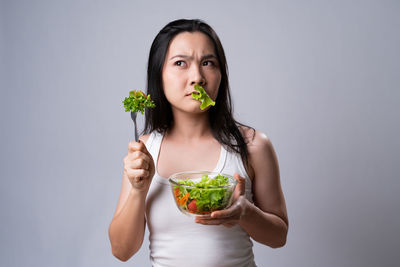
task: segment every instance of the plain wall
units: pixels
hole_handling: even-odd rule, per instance
[[[282,184],[291,223],[286,247],[273,249],[254,242],[255,257],[259,266],[364,266],[398,266],[400,214],[399,210],[400,134],[399,126],[400,80],[400,1],[186,1],[28,1],[1,1],[0,53],[1,183],[0,265],[9,267],[32,266],[149,266],[149,254],[147,238],[139,252],[125,264],[112,257],[107,231],[119,196],[123,163],[128,143],[133,137],[133,128],[129,114],[124,112],[121,102],[130,89],[144,89],[148,53],[153,38],[166,23],[177,18],[201,18],[210,24],[220,36],[227,55],[235,113],[239,120],[267,134],[273,143],[279,159]]]

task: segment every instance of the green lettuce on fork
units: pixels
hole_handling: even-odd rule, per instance
[[[192,93],[192,98],[201,102],[200,108],[203,110],[209,106],[214,106],[215,104],[215,103],[208,95],[203,87],[197,84],[195,86],[194,84],[194,89],[199,93]]]
[[[142,91],[138,90],[134,90],[129,92],[129,97],[125,97],[123,101],[124,106],[126,112],[140,112],[142,115],[145,110],[145,108],[154,108],[155,106],[154,102],[151,99],[150,94],[146,96]]]

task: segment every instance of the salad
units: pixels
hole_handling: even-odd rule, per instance
[[[187,180],[176,180],[176,184],[173,185],[173,191],[174,197],[179,208],[184,211],[195,214],[202,215],[209,214],[214,211],[226,208],[230,203],[233,189],[232,185],[229,181],[229,178],[220,174],[213,178],[211,178],[205,173],[200,179],[194,180],[189,179]]]
[[[123,101],[124,106],[127,113],[128,111],[135,112],[141,112],[142,115],[145,110],[145,108],[154,108],[155,106],[154,102],[151,99],[150,95],[144,95],[146,94],[139,90],[134,90],[129,92],[129,97],[125,97]]]
[[[200,108],[203,110],[209,106],[214,106],[215,104],[215,103],[208,95],[203,87],[195,83],[194,88],[198,93],[192,93],[192,98],[201,102]]]

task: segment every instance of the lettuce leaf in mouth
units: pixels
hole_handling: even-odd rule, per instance
[[[206,92],[204,88],[201,86],[197,84],[195,86],[194,84],[194,89],[199,93],[192,93],[192,98],[201,102],[200,108],[203,110],[209,106],[213,106],[215,105],[215,101],[212,100]]]
[[[154,102],[151,99],[150,95],[145,95],[142,91],[138,90],[134,90],[129,92],[129,97],[125,97],[124,101],[123,102],[125,109],[126,112],[140,112],[142,115],[145,110],[145,108],[154,108],[155,106]]]

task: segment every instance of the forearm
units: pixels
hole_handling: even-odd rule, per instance
[[[123,261],[127,260],[139,250],[143,241],[145,228],[145,202],[146,194],[142,192],[138,192],[132,190],[129,195],[122,209],[113,219],[109,228],[109,236],[114,256]]]
[[[288,224],[281,218],[276,215],[262,211],[262,210],[253,204],[246,200],[247,203],[245,211],[239,223],[242,228],[256,241],[274,248],[285,246],[288,229]]]

